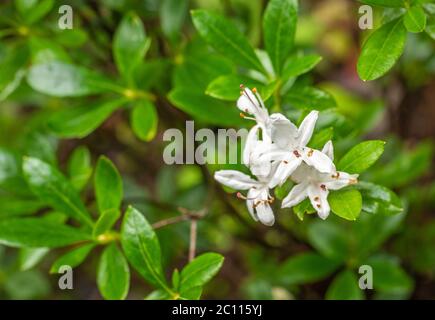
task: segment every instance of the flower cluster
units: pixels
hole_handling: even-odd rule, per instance
[[[317,212],[320,218],[326,219],[330,212],[330,207],[327,199],[329,190],[338,190],[348,185],[356,183],[358,175],[337,171],[333,162],[333,146],[331,141],[327,142],[321,151],[308,147],[318,116],[318,111],[313,111],[307,115],[298,128],[282,114],[276,113],[270,115],[256,89],[251,90],[241,85],[241,96],[237,102],[238,108],[242,111],[241,116],[247,119],[254,120],[257,124],[250,129],[243,152],[243,163],[249,168],[255,179],[241,172],[234,170],[220,170],[215,173],[215,179],[222,184],[237,190],[247,190],[246,196],[237,193],[239,198],[246,200],[247,207],[252,217],[257,221],[269,226],[274,224],[275,218],[271,205],[275,199],[269,191],[290,179],[296,184],[282,202],[282,208],[293,207],[308,197],[313,207]]]

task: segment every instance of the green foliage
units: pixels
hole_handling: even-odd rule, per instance
[[[406,31],[402,19],[398,18],[386,24],[371,34],[364,44],[359,58],[357,67],[359,76],[365,81],[379,78],[392,68],[403,52],[406,39]]]
[[[351,173],[361,173],[366,170],[377,161],[382,154],[384,150],[384,146],[385,142],[381,141],[374,140],[372,141],[366,141],[359,144],[354,147],[347,153],[342,157],[337,166],[340,170]]]
[[[16,0],[0,4],[0,278],[0,298],[33,299],[52,297],[46,273],[56,274],[64,264],[73,267],[84,281],[90,280],[104,299],[137,298],[137,273],[148,289],[145,299],[253,298],[262,299],[324,298],[329,299],[405,299],[425,295],[421,282],[429,282],[435,269],[433,211],[435,188],[432,181],[433,143],[418,141],[431,132],[422,125],[416,132],[407,129],[416,121],[430,120],[431,80],[434,70],[435,9],[431,1],[363,0],[358,2],[374,6],[374,31],[351,31],[340,27],[354,24],[346,20],[337,28],[331,22],[344,7],[337,2],[331,11],[315,4],[292,0],[246,1],[125,1],[78,2],[74,7],[74,29],[57,29],[57,2],[50,0]],[[313,109],[321,112],[308,147],[320,150],[333,139],[337,170],[359,175],[357,184],[338,190],[330,190],[328,200],[332,213],[326,221],[318,219],[308,198],[286,211],[273,203],[276,219],[274,228],[264,228],[250,222],[244,204],[218,190],[211,177],[217,166],[165,166],[161,164],[162,134],[167,128],[184,128],[184,120],[195,120],[195,128],[242,128],[250,125],[235,106],[242,85],[257,89],[270,113],[281,113],[297,124]],[[359,266],[373,266],[374,290],[368,294],[358,288]],[[187,263],[185,257],[190,239],[188,224],[198,218],[197,251],[201,254]],[[284,199],[295,184],[288,182],[270,192],[273,199]],[[374,86],[354,80],[355,68],[361,80],[370,81],[386,76]],[[61,300],[81,295],[80,289],[73,294],[62,292]],[[355,32],[359,34],[361,47],[352,39]],[[363,136],[388,140],[363,141]],[[390,137],[390,127],[402,138]],[[219,274],[226,256],[225,272]],[[239,162],[227,167],[240,168]],[[355,66],[355,52],[360,53]]]

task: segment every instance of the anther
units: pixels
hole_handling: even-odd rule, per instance
[[[297,158],[301,157],[300,153],[296,150],[294,150],[293,153]]]
[[[257,89],[254,87],[252,90],[253,93],[257,93]]]
[[[311,157],[313,154],[314,150],[312,149],[309,150],[307,155],[309,156],[307,157]]]
[[[323,191],[326,191],[326,186],[323,184],[321,184],[320,187]]]

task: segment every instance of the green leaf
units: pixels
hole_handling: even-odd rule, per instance
[[[157,132],[158,118],[155,106],[151,102],[142,100],[135,105],[132,111],[130,120],[132,128],[137,137],[144,141],[151,141],[155,136]]]
[[[130,271],[126,259],[122,253],[114,243],[111,243],[103,252],[100,259],[97,274],[97,284],[100,292],[105,300],[124,300],[128,294],[130,282]]]
[[[79,266],[86,258],[95,246],[95,243],[89,243],[74,249],[59,257],[53,264],[50,269],[50,273],[58,273],[61,267],[65,265],[69,266],[72,268]]]
[[[189,0],[163,0],[160,9],[160,21],[162,30],[165,36],[172,40],[178,40],[180,37],[180,31],[187,15],[187,11],[189,4]]]
[[[250,44],[243,34],[239,32],[236,26],[225,18],[216,14],[211,13],[204,10],[194,10],[191,14],[195,26],[200,35],[214,48],[236,63],[247,68],[255,69],[263,72],[264,69]]]
[[[70,178],[71,183],[74,187],[78,191],[82,190],[88,181],[92,174],[91,156],[89,149],[84,146],[78,146],[73,152],[69,159],[68,164],[68,174]]]
[[[123,196],[123,190],[122,179],[116,167],[108,158],[101,156],[98,161],[95,174],[94,182],[94,186],[97,203],[100,214],[100,217],[95,226],[94,233],[95,236],[103,233],[111,228],[118,219],[120,215],[120,208]]]
[[[363,205],[362,209],[366,212],[374,214],[378,213],[383,214],[397,214],[403,212],[403,205],[401,199],[391,190],[383,186],[382,186],[367,182],[359,182],[355,187],[360,191],[363,197]]]
[[[91,240],[91,236],[81,230],[42,218],[24,218],[20,219],[9,219],[0,221],[0,243],[12,247],[42,247],[53,248],[65,246]]]
[[[295,107],[300,109],[319,110],[323,110],[336,107],[336,103],[334,99],[328,92],[312,87],[294,87],[289,90],[284,97],[284,102],[289,103]]]
[[[210,124],[226,126],[232,126],[242,124],[243,122],[239,114],[238,109],[231,105],[226,104],[220,101],[188,88],[175,88],[170,93],[168,97],[171,103],[183,111],[200,121]]]
[[[27,248],[25,247],[20,249],[19,256],[19,268],[22,272],[23,271],[31,269],[37,265],[49,252],[49,248]]]
[[[185,292],[184,290],[182,294],[180,297],[181,299],[188,300],[199,300],[201,296],[202,292],[202,287],[200,286],[196,286],[198,287],[194,287],[187,289]]]
[[[116,31],[113,42],[113,53],[118,69],[125,79],[130,80],[134,69],[140,64],[150,46],[150,39],[146,37],[145,31],[141,20],[135,13],[130,13],[123,18]]]
[[[25,157],[23,161],[23,172],[26,180],[34,194],[39,197],[39,199],[61,213],[63,213],[76,220],[89,225],[93,224],[92,220],[77,192],[67,179],[56,169],[50,165],[38,159],[34,158]]]
[[[152,291],[149,295],[148,294],[145,298],[145,300],[173,300],[171,295],[166,291],[161,289],[160,289]]]
[[[124,253],[131,264],[144,278],[152,284],[169,292],[171,292],[164,277],[162,266],[160,245],[157,237],[154,231],[143,215],[137,210],[130,206],[125,213],[121,231],[121,241]]]
[[[345,270],[338,274],[333,281],[329,287],[326,293],[326,299],[331,300],[360,300],[364,299],[363,291],[359,287],[357,278],[353,272],[349,270]]]
[[[16,90],[21,83],[26,73],[26,65],[28,62],[29,52],[26,46],[19,46],[11,48],[7,53],[5,57],[0,61],[0,101],[4,100],[11,94]]]
[[[56,61],[70,63],[71,59],[63,48],[62,46],[52,40],[47,39],[38,37],[30,37],[29,40],[29,48],[30,46],[32,64],[41,64],[53,61]]]
[[[53,7],[54,3],[54,0],[38,0],[40,1],[32,0],[15,0],[15,5],[25,22],[29,24],[32,24],[42,19],[46,15],[48,14]]]
[[[309,147],[315,149],[319,149],[321,150],[326,143],[331,140],[332,140],[334,133],[334,129],[333,127],[330,127],[323,129],[315,133],[308,144]]]
[[[365,263],[373,268],[373,279],[374,289],[383,293],[394,294],[403,296],[409,296],[414,286],[412,278],[402,269],[397,259],[391,256],[379,254],[368,259],[369,260]]]
[[[361,54],[358,60],[357,69],[360,78],[365,81],[374,80],[382,76],[392,68],[401,55],[404,49],[406,38],[406,29],[403,24],[402,19],[399,18],[385,24],[370,35],[364,44],[362,48]]]
[[[348,249],[349,243],[346,231],[344,230],[338,225],[329,220],[324,221],[315,221],[308,226],[307,234],[309,243],[315,248],[322,254],[327,257],[334,260],[341,261],[348,255]]]
[[[357,219],[361,212],[362,204],[362,198],[361,194],[358,190],[354,189],[345,189],[341,190],[333,191],[328,195],[328,201],[331,207],[331,209],[334,213],[342,218],[353,221]]]
[[[223,100],[232,101],[236,101],[240,96],[240,85],[242,84],[246,87],[251,88],[256,87],[259,91],[261,95],[263,93],[262,89],[263,85],[259,82],[242,75],[231,74],[229,75],[225,75],[215,78],[208,86],[205,92],[208,95],[214,98]],[[265,96],[261,98],[265,100]]]
[[[114,100],[93,102],[78,106],[66,108],[56,113],[48,119],[48,125],[49,129],[59,136],[65,138],[82,138],[88,135],[98,127],[117,109],[121,107],[126,100],[122,99],[116,99]]]
[[[50,95],[58,97],[76,97],[90,95],[108,91],[116,87],[110,80],[101,75],[83,67],[56,61],[52,61],[46,63],[34,65],[30,68],[27,77],[28,84],[35,90]]]
[[[404,20],[403,21],[406,28],[409,32],[418,33],[424,31],[425,27],[426,27],[427,17],[422,7],[417,5],[412,7],[408,10],[404,16]]]
[[[304,200],[297,205],[292,208],[293,211],[301,221],[303,221],[304,215],[307,214],[311,214],[316,212],[316,211],[313,207],[309,199],[308,198]]]
[[[340,262],[331,260],[313,252],[303,253],[293,256],[285,261],[279,268],[278,271],[280,281],[287,286],[315,282],[323,279],[334,272],[339,266]]]
[[[282,79],[287,80],[292,77],[296,77],[305,73],[306,73],[312,69],[322,60],[321,56],[313,54],[314,55],[296,56],[292,57],[288,59],[284,67],[282,74]]]
[[[281,74],[281,70],[284,62],[293,46],[296,29],[297,20],[298,4],[297,0],[270,0],[265,11],[263,21],[263,28],[265,47],[270,57],[276,74]]]
[[[404,0],[359,0],[360,2],[371,5],[386,7],[397,8],[404,7]]]
[[[431,17],[430,17],[427,23],[427,25],[425,30],[428,35],[434,40],[435,40],[435,18]]]
[[[94,183],[95,191],[96,198],[100,214],[102,214],[106,211],[117,209],[119,209],[122,201],[123,195],[123,190],[122,179],[117,169],[110,159],[102,155],[99,159],[96,167]]]
[[[206,253],[197,257],[184,267],[181,273],[180,293],[183,297],[186,292],[195,287],[200,287],[207,283],[211,278],[215,276],[220,269],[223,263],[224,258],[220,254],[212,253]]]
[[[353,173],[361,173],[366,170],[376,162],[383,153],[384,149],[385,142],[378,140],[372,140],[368,141],[365,141],[355,146],[349,151],[344,155],[338,163],[337,168],[344,172]]]

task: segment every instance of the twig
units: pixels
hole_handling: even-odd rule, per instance
[[[196,250],[197,230],[197,220],[195,219],[191,219],[190,230],[190,241],[189,250],[188,261],[190,262],[194,259]]]
[[[181,216],[172,217],[167,219],[161,220],[153,224],[152,225],[153,229],[157,229],[173,224],[184,221],[189,220],[189,217],[185,215],[181,215]]]

